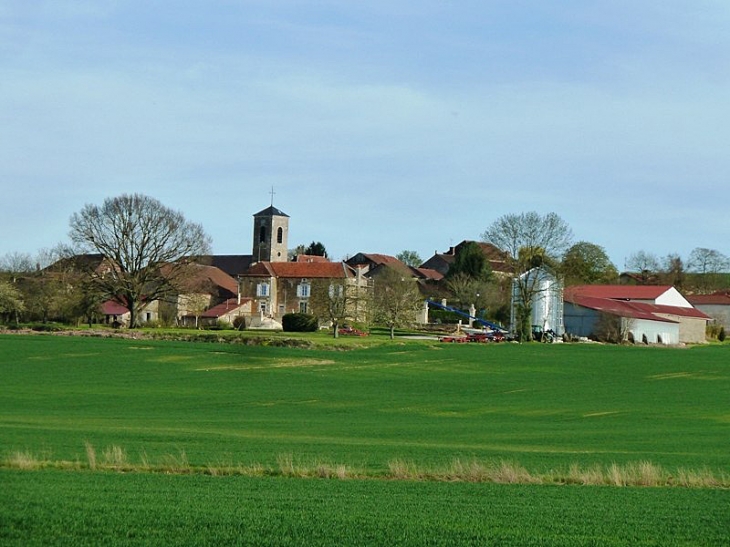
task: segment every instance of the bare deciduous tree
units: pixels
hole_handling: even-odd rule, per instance
[[[681,290],[685,283],[685,267],[682,259],[677,253],[670,253],[662,260],[661,274],[662,282],[675,287]]]
[[[520,340],[530,339],[529,321],[532,311],[532,303],[536,294],[541,290],[538,275],[522,275],[531,269],[544,264],[556,263],[572,242],[572,231],[565,221],[555,213],[541,215],[535,212],[504,215],[492,224],[482,235],[483,240],[494,245],[511,256],[509,263],[517,296],[515,329]]]
[[[18,275],[18,274],[29,273],[36,269],[35,262],[30,254],[13,252],[15,253],[9,253],[0,258],[0,272],[4,272],[9,277],[15,281],[14,277]]]
[[[408,273],[403,272],[391,267],[384,267],[374,280],[374,307],[376,320],[389,328],[390,332],[390,338],[394,340],[395,328],[404,326],[414,323],[417,313],[423,306],[424,300],[419,291],[416,280]]]
[[[656,276],[660,269],[660,262],[658,258],[655,254],[641,250],[631,254],[625,262],[625,268],[629,271],[638,275],[638,281],[642,284],[649,284]]]
[[[110,268],[104,273],[94,272],[93,281],[105,296],[116,301],[130,310],[130,327],[137,326],[138,312],[145,302],[164,298],[175,292],[182,281],[187,277],[190,263],[194,257],[209,253],[210,242],[201,225],[187,221],[182,214],[166,207],[154,198],[138,194],[107,198],[101,206],[88,204],[70,219],[70,238],[83,251],[102,254],[110,263]]]
[[[730,268],[730,259],[725,255],[717,250],[705,248],[695,248],[690,254],[688,262],[688,269],[692,272],[698,274],[697,279],[697,288],[702,292],[708,292],[720,287],[722,273],[726,274]]]
[[[369,320],[372,308],[372,294],[371,287],[359,278],[353,277],[344,277],[337,279],[325,278],[313,279],[311,283],[311,295],[309,301],[311,307],[310,312],[317,317],[320,322],[327,321],[332,325],[334,338],[339,337],[339,328],[349,322],[365,322]]]

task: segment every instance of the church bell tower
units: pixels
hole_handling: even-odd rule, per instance
[[[253,245],[253,262],[286,262],[288,258],[288,240],[289,216],[278,209],[272,205],[254,215]]]

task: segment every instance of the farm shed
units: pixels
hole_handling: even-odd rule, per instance
[[[606,316],[620,318],[622,334],[638,342],[645,341],[649,343],[674,344],[683,343],[700,343],[705,341],[705,329],[709,317],[692,306],[673,286],[588,285],[571,287],[564,291],[565,328],[567,333],[579,336],[596,336],[601,320]]]
[[[112,300],[103,302],[100,308],[102,316],[104,314],[104,323],[119,326],[128,326],[131,315],[129,309],[119,303]],[[152,302],[148,302],[141,307],[139,318],[140,322],[145,322],[156,321],[159,317],[158,311],[159,303],[157,300]]]
[[[730,328],[730,293],[725,291],[704,295],[691,295],[686,298],[693,306],[712,318],[716,324],[723,327],[728,331]]]

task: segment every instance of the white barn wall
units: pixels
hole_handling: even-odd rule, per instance
[[[636,344],[642,344],[645,335],[648,344],[653,344],[675,345],[680,343],[679,332],[679,324],[641,319],[628,319],[628,330],[632,335]]]
[[[642,319],[632,319],[622,318],[624,324],[628,323],[626,330],[632,334],[635,343],[641,344],[645,335],[648,343],[653,344],[659,343],[673,345],[680,343],[680,331],[679,324],[675,323]],[[565,307],[565,332],[572,335],[588,337],[594,335],[601,312],[566,302]]]
[[[660,305],[673,306],[685,308],[693,308],[692,304],[683,297],[676,288],[672,287],[657,298],[653,303]]]

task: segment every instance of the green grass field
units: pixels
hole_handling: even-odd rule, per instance
[[[77,491],[120,533],[105,531],[122,543],[159,542],[156,532],[137,522],[132,491],[143,497],[150,518],[170,519],[166,502],[175,483],[175,495],[196,498],[174,518],[189,519],[190,529],[160,525],[159,533],[183,544],[177,533],[202,534],[218,522],[231,534],[227,521],[236,518],[235,495],[252,504],[250,490],[271,491],[263,512],[244,525],[249,543],[278,515],[289,534],[269,532],[259,544],[300,544],[305,527],[336,522],[331,535],[324,531],[310,544],[429,544],[422,534],[431,529],[435,544],[558,545],[720,545],[730,542],[730,491],[726,488],[623,488],[553,485],[582,482],[591,473],[603,476],[599,483],[621,484],[611,475],[644,466],[638,484],[683,484],[704,485],[690,477],[713,477],[708,483],[727,487],[730,482],[730,353],[728,345],[680,349],[584,345],[452,345],[418,341],[368,341],[366,346],[344,351],[331,344],[315,349],[72,337],[0,335],[0,460],[0,487],[4,492],[0,539],[19,543],[32,537],[47,512]],[[103,525],[89,521],[68,532],[89,545]],[[207,506],[196,493],[201,487],[229,497],[219,508]],[[349,480],[293,479],[285,475],[344,476]],[[79,515],[69,508],[57,516],[60,528]],[[392,499],[409,509],[400,524]],[[336,537],[352,524],[364,535]],[[495,485],[495,475],[502,482],[539,482],[543,485]],[[192,474],[184,477],[141,472],[145,470]],[[485,472],[508,462],[507,472]],[[487,480],[478,484],[446,482],[455,480]],[[329,510],[331,496],[345,501]],[[125,539],[120,531],[134,529],[136,536]],[[586,509],[595,505],[598,516],[590,519]],[[113,468],[137,473],[118,474],[101,470]],[[391,478],[430,479],[434,481],[395,481]],[[19,467],[56,469],[17,472]],[[115,507],[114,515],[103,516],[105,507]],[[50,491],[40,502],[36,492]]]
[[[333,480],[96,473],[49,471],[28,472],[0,470],[5,504],[0,504],[0,544],[18,546],[178,545],[325,546],[367,545],[384,546],[588,546],[723,546],[729,543],[727,491],[715,489],[581,487],[387,481]]]

